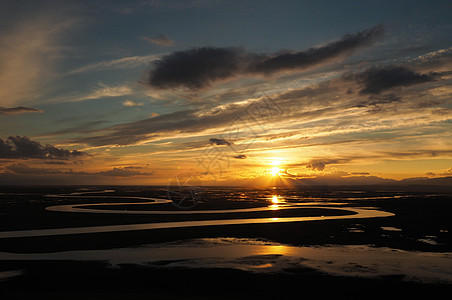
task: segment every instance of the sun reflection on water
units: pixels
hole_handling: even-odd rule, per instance
[[[271,245],[264,245],[258,246],[258,249],[257,254],[260,255],[274,255],[293,256],[294,254],[294,247],[292,247],[284,245],[273,245],[269,244]]]
[[[273,202],[273,204],[269,206],[272,210],[278,210],[280,207],[280,201],[277,195],[272,195],[271,202],[272,204]]]

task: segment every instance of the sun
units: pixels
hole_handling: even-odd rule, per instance
[[[273,159],[269,162],[270,166],[272,166],[268,171],[270,172],[271,176],[276,176],[280,175],[280,172],[284,170],[279,168],[282,162],[280,158],[271,158]]]
[[[270,169],[271,174],[272,176],[276,176],[280,174],[278,173],[282,170],[280,168],[274,167]]]

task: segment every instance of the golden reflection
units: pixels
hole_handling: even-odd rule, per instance
[[[258,251],[260,255],[275,255],[273,254],[282,255],[292,255],[294,254],[294,250],[293,247],[291,247],[283,245],[266,245],[268,246],[264,246]]]
[[[265,264],[253,266],[250,267],[253,268],[260,269],[265,268],[270,268],[274,266],[270,263],[267,263]]]
[[[271,201],[273,204],[269,206],[272,210],[278,210],[280,206],[279,205],[280,202],[278,197],[277,195],[273,195],[271,199]]]

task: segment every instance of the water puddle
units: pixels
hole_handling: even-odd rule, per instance
[[[385,227],[380,227],[380,229],[382,229],[384,231],[389,231],[398,232],[402,231],[402,229],[394,227],[387,226]]]

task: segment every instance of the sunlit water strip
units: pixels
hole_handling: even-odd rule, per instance
[[[262,207],[258,207],[234,209],[196,210],[128,210],[106,209],[90,208],[86,208],[92,206],[107,206],[138,205],[143,205],[168,203],[172,202],[171,200],[156,198],[148,198],[138,197],[140,199],[154,200],[151,202],[143,202],[131,203],[127,202],[117,203],[100,203],[78,204],[59,205],[47,207],[46,210],[50,211],[67,212],[99,213],[110,214],[140,214],[163,215],[190,214],[219,214],[234,213],[253,212],[272,211],[277,210],[298,209],[302,206],[318,206],[317,202],[296,203],[288,205],[278,204]],[[329,206],[339,204],[341,203],[329,203],[321,205]],[[136,199],[137,197],[131,197],[132,199]],[[129,196],[124,198],[130,198]]]
[[[120,232],[125,231],[150,230],[161,229],[194,227],[231,225],[281,223],[296,222],[313,221],[328,220],[351,219],[386,217],[393,216],[394,214],[387,212],[375,210],[354,208],[327,208],[320,206],[310,206],[310,208],[315,208],[346,211],[350,211],[352,215],[326,216],[298,217],[262,218],[250,218],[236,219],[214,220],[188,221],[154,223],[119,225],[97,226],[68,228],[30,230],[8,231],[0,232],[0,238],[12,238],[35,237],[45,236],[68,235],[94,233]]]
[[[347,276],[375,277],[393,275],[402,275],[408,280],[431,282],[452,283],[452,253],[441,253],[406,251],[383,247],[374,247],[366,245],[349,245],[345,246],[335,245],[304,247],[293,246],[253,239],[223,238],[205,238],[164,243],[143,245],[139,247],[102,250],[83,250],[48,253],[0,253],[0,260],[60,260],[83,261],[105,261],[115,266],[122,264],[141,264],[169,268],[174,267],[197,268],[230,268],[259,273],[279,273],[294,269],[307,267],[334,275]],[[164,266],[158,262],[165,262]]]

